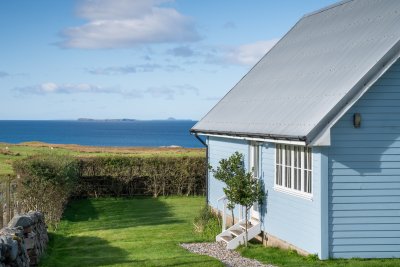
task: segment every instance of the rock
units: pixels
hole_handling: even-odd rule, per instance
[[[48,241],[47,227],[42,213],[34,211],[28,212],[30,213],[15,216],[10,222],[7,227],[2,228],[0,231],[0,267],[11,267],[16,266],[20,267],[37,266],[38,260],[46,248]]]
[[[14,216],[14,218],[9,222],[8,227],[10,227],[11,228],[20,226],[24,228],[24,229],[27,228],[31,227],[34,223],[31,217],[27,215],[16,215],[18,216]]]

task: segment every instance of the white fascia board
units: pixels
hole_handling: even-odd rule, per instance
[[[286,144],[297,145],[306,146],[306,142],[304,141],[281,140],[279,140],[266,138],[262,138],[244,137],[228,135],[223,135],[213,134],[198,132],[197,134],[206,136],[215,137],[232,139],[243,140],[261,142],[266,142],[273,143]]]

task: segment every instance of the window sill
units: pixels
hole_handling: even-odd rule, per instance
[[[275,185],[273,189],[275,191],[283,193],[294,196],[311,201],[313,201],[313,195],[311,194],[306,193],[297,191],[283,187]]]

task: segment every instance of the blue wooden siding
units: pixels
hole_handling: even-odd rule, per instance
[[[342,257],[346,258],[355,257],[400,257],[400,64],[398,61],[376,83],[337,123],[331,130],[331,146],[329,152],[329,244],[331,257]],[[354,128],[352,122],[353,113],[361,113],[361,128]]]
[[[262,174],[265,184],[267,194],[267,202],[264,220],[264,227],[266,232],[310,253],[319,255],[323,254],[321,244],[321,209],[320,180],[321,154],[319,148],[313,148],[313,189],[313,199],[309,200],[274,190],[275,168],[275,144],[270,144],[262,149]]]
[[[209,137],[209,164],[214,168],[218,167],[220,159],[225,159],[227,158],[237,151],[241,153],[245,156],[245,159],[248,159],[248,154],[249,150],[247,141],[241,140],[212,137]],[[216,180],[210,171],[209,176],[209,187],[208,189],[209,203],[212,207],[217,208],[217,200],[224,195],[223,188],[225,184],[220,181]],[[222,201],[219,204],[219,209],[222,209]],[[238,211],[235,212],[235,217],[239,217]],[[247,167],[247,160],[244,161]]]
[[[274,191],[275,167],[275,144],[264,144],[261,149],[261,177],[265,184],[265,190],[267,194],[266,204],[262,211],[263,212],[262,219],[264,221],[263,230],[278,238],[287,242],[310,253],[315,253],[321,256],[322,252],[322,243],[327,240],[322,238],[321,206],[320,185],[321,149],[317,148],[313,149],[313,200],[308,200],[295,196],[280,192]],[[244,163],[248,163],[248,141],[232,139],[209,137],[209,157],[210,165],[216,168],[220,160],[228,157],[236,151],[244,154],[246,159]],[[223,190],[224,184],[213,177],[211,172],[209,178],[209,203],[212,207],[217,208],[217,199],[224,195]],[[219,208],[222,209],[222,203],[219,203]],[[238,210],[234,213],[238,216]]]

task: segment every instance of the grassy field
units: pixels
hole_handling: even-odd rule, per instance
[[[37,154],[42,154],[47,153],[85,157],[119,155],[148,157],[157,156],[169,156],[173,157],[188,156],[205,156],[205,149],[185,148],[171,148],[167,147],[163,148],[128,147],[97,147],[74,145],[63,145],[49,144],[38,142],[31,142],[27,143],[15,144],[0,143],[0,175],[7,175],[13,173],[12,166],[12,161]]]
[[[391,267],[400,266],[400,259],[352,259],[344,260],[346,259],[319,261],[315,256],[304,257],[299,255],[293,251],[289,251],[276,248],[266,247],[259,244],[252,244],[247,248],[239,248],[239,252],[246,257],[256,259],[263,263],[272,264],[276,266],[285,267],[321,267],[319,266],[328,267],[373,267],[378,266]]]
[[[42,260],[40,266],[174,266],[223,266],[220,262],[210,257],[193,254],[180,247],[179,243],[201,241],[201,238],[193,233],[193,219],[198,213],[204,203],[204,198],[198,197],[171,197],[169,198],[101,199],[95,199],[72,201],[67,208],[63,219],[56,232],[51,233],[51,239],[46,255]]]

